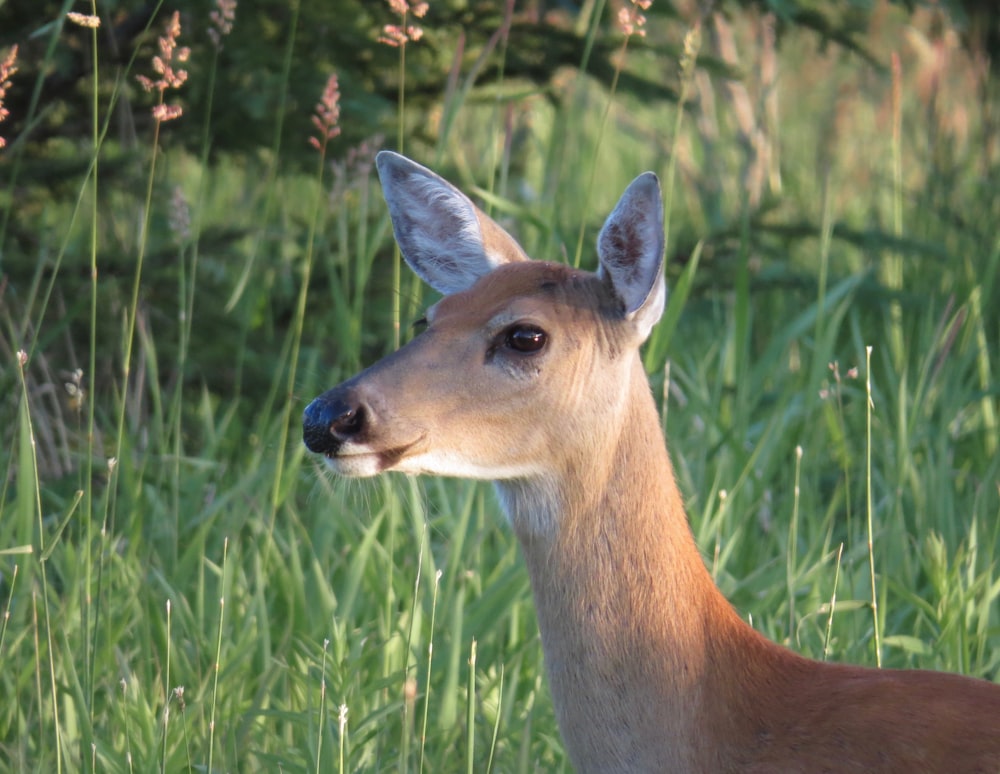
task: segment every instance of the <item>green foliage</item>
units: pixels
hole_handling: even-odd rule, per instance
[[[646,168],[659,172],[668,193],[670,306],[644,353],[697,539],[722,590],[767,635],[815,658],[955,670],[996,680],[1000,669],[1000,466],[998,417],[1000,164],[990,122],[998,97],[973,45],[962,48],[949,18],[892,6],[851,10],[852,44],[752,12],[705,18],[699,39],[686,16],[655,2],[643,37],[622,38],[605,3],[506,16],[499,3],[434,3],[404,54],[375,42],[390,10],[362,1],[242,9],[220,52],[209,42],[208,2],[187,4],[179,44],[192,46],[187,84],[164,100],[184,105],[182,118],[158,124],[148,110],[158,99],[137,89],[168,15],[158,4],[103,4],[101,32],[56,23],[68,3],[9,9],[3,40],[22,44],[0,159],[0,696],[0,770],[568,771],[551,709],[526,573],[486,486],[391,476],[361,483],[335,480],[298,443],[299,413],[309,399],[384,353],[421,312],[425,291],[405,273],[395,278],[390,229],[371,170],[372,152],[401,130],[407,151],[471,192],[539,258],[592,263],[593,236],[627,182]],[[342,133],[315,152],[310,114],[332,69],[340,74]]]

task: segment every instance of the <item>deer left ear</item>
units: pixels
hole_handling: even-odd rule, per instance
[[[641,341],[645,339],[662,314],[666,298],[666,286],[663,274],[664,233],[663,208],[659,183],[655,174],[647,172],[635,179],[626,190],[605,223],[598,238],[599,275],[606,280],[622,303],[624,316],[635,321]]]
[[[376,157],[376,164],[397,242],[408,265],[428,284],[445,295],[468,289],[481,277],[503,264],[528,259],[518,244],[505,230],[473,204],[471,200],[448,182],[426,168],[401,155],[383,150]]]

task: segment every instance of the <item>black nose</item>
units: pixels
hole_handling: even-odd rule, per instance
[[[365,421],[365,408],[357,402],[352,400],[348,394],[327,393],[312,401],[305,409],[303,415],[303,441],[307,448],[314,453],[333,455],[343,443],[357,437],[363,428]]]

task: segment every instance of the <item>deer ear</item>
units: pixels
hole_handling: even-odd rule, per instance
[[[529,260],[516,241],[499,225],[474,205],[470,199],[441,177],[403,156],[387,150],[376,155],[376,164],[397,242],[406,261],[413,271],[432,287],[445,295],[468,289],[481,277],[504,263]]]
[[[635,321],[641,340],[645,339],[662,314],[666,298],[666,286],[662,269],[665,238],[662,201],[658,179],[653,173],[647,172],[635,179],[626,190],[605,223],[598,237],[599,274],[610,286],[622,303],[625,317]]]

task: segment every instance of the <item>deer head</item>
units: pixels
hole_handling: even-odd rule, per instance
[[[598,237],[599,270],[594,274],[556,263],[529,260],[515,239],[453,186],[429,170],[395,153],[381,152],[376,163],[397,240],[408,266],[444,297],[425,312],[425,329],[403,348],[314,400],[303,413],[304,441],[309,450],[324,455],[334,471],[346,476],[369,476],[388,470],[492,480],[501,482],[535,482],[549,490],[566,467],[583,458],[594,459],[607,444],[608,426],[620,421],[633,377],[648,391],[641,368],[636,376],[637,351],[662,313],[666,292],[662,274],[663,218],[659,184],[652,172],[641,175],[627,188]]]

